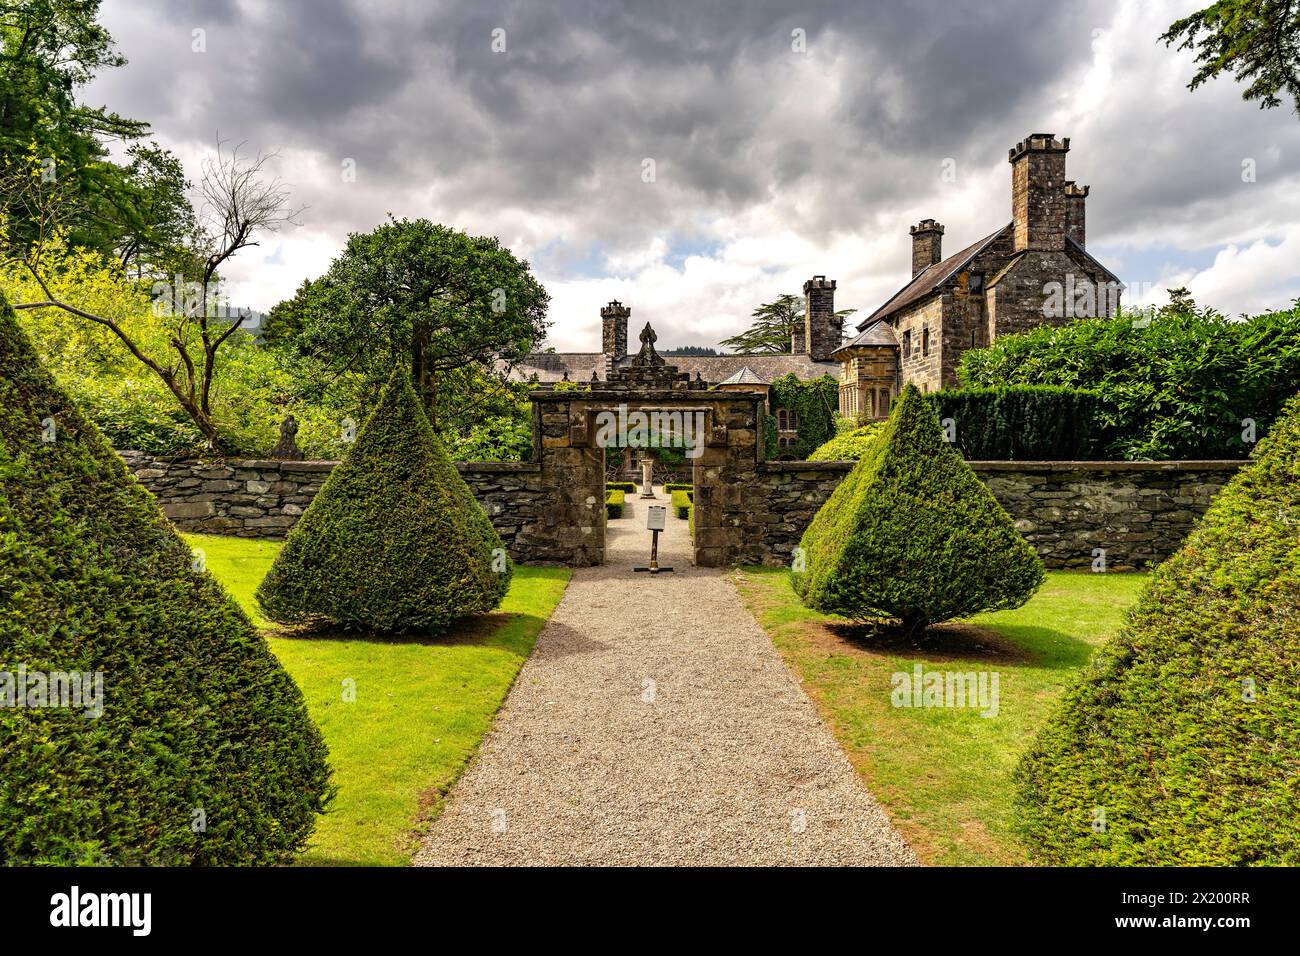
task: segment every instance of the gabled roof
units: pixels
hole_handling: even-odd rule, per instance
[[[859,325],[858,330],[866,330],[872,323],[890,316],[895,312],[924,298],[937,290],[1009,229],[1014,223],[1009,223],[995,232],[921,272]]]
[[[892,327],[888,322],[882,319],[877,319],[856,336],[845,343],[832,353],[832,357],[838,356],[842,352],[853,347],[888,347],[897,348],[897,340]]]
[[[758,376],[747,366],[742,368],[723,381],[718,383],[720,385],[740,385],[749,384],[766,385],[770,383],[762,379]]]
[[[1075,254],[1083,256],[1086,260],[1107,276],[1113,282],[1118,283],[1122,281],[1096,259],[1081,245],[1071,237],[1067,235],[1067,249]]]

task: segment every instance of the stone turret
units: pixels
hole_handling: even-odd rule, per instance
[[[942,237],[944,233],[944,226],[932,219],[925,219],[910,228],[912,239],[912,277],[918,275],[930,266],[942,262]]]
[[[1070,141],[1068,137],[1058,141],[1052,133],[1035,133],[1009,150],[1008,162],[1012,165],[1012,197],[1014,228],[1014,248],[1017,253],[1027,250],[1056,251],[1065,249],[1066,221],[1065,163]]]

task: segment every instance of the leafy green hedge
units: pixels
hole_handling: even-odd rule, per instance
[[[80,709],[0,706],[0,865],[20,863],[162,865],[260,865],[286,863],[303,847],[331,794],[325,746],[299,691],[247,617],[194,556],[97,430],[41,365],[4,299],[0,297],[0,671],[102,673],[102,715],[88,720],[89,700]],[[46,419],[56,424],[52,442],[42,439]]]
[[[1101,426],[1106,445],[1103,457],[1158,459],[1241,458],[1251,452],[1253,438],[1262,438],[1288,398],[1300,387],[1300,302],[1296,307],[1235,322],[1210,311],[1192,312],[1167,308],[1154,315],[1126,312],[1113,319],[1081,319],[1060,327],[1041,326],[1027,333],[999,338],[990,348],[965,352],[957,371],[964,386],[1051,385],[1099,391],[1105,401]],[[1247,418],[1254,422],[1254,436],[1250,434]]]
[[[625,492],[620,489],[611,489],[607,491],[605,503],[607,518],[611,519],[622,518],[625,506]]]
[[[685,520],[689,518],[693,507],[690,491],[679,489],[671,492],[671,505],[677,518]]]
[[[678,490],[690,492],[693,491],[693,484],[685,483],[667,483],[663,485],[664,491],[671,493]]]
[[[922,638],[927,625],[986,610],[1012,608],[1024,604],[1043,581],[1043,564],[988,489],[943,437],[937,416],[913,384],[906,386],[881,434],[812,520],[801,541],[802,565],[797,562],[791,576],[795,590],[810,608],[859,620],[893,618],[907,637]]]
[[[513,570],[498,534],[438,441],[404,370],[394,373],[375,410],[344,457],[293,528],[256,595],[268,619],[287,624],[324,624],[383,633],[440,632],[460,617],[496,609],[508,589]]]
[[[634,482],[606,482],[605,487],[607,491],[616,490],[626,493],[636,493],[638,489]]]
[[[808,460],[831,461],[840,461],[857,460],[863,457],[869,450],[873,441],[879,436],[884,426],[884,422],[870,422],[838,434],[818,447],[808,456]]]
[[[1010,387],[952,389],[939,391],[926,396],[942,420],[951,420],[956,445],[967,460],[1092,460],[1100,455],[1103,447],[1100,424],[1105,412],[1100,393],[1055,386],[1014,386]]]
[[[1100,651],[1038,736],[1017,770],[1019,821],[1035,859],[1046,864],[1135,865],[1300,865],[1300,554],[1300,398],[1294,398],[1254,456],[1218,496],[1179,552],[1155,571],[1122,631]]]

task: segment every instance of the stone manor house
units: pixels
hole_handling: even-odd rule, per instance
[[[943,225],[929,218],[911,227],[911,279],[855,327],[857,334],[846,341],[841,318],[835,317],[836,280],[817,275],[804,283],[805,325],[793,333],[790,354],[671,356],[671,363],[695,383],[730,390],[767,390],[773,381],[790,373],[806,380],[829,374],[839,379],[839,410],[842,416],[864,419],[885,418],[899,389],[909,381],[926,391],[957,385],[955,370],[963,351],[987,346],[1000,335],[1022,332],[1040,324],[1061,325],[1075,318],[1113,314],[1119,305],[1120,280],[1086,251],[1085,204],[1090,187],[1066,179],[1065,162],[1071,140],[1037,132],[1010,149],[1012,220],[947,258],[942,254]],[[513,368],[511,377],[546,388],[564,381],[576,383],[601,382],[633,361],[628,348],[629,307],[615,300],[601,310],[603,350],[589,353],[533,353]],[[783,447],[798,427],[792,413],[774,408]]]

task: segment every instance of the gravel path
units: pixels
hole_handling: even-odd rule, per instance
[[[668,532],[661,535],[661,564],[675,564],[676,573],[651,576],[630,571],[649,557],[644,502],[629,494],[626,518],[610,523],[606,566],[577,570],[472,765],[461,779],[414,861],[418,865],[565,865],[915,864],[916,858],[862,784],[800,687],[721,571],[691,567],[687,523],[668,514]]]

